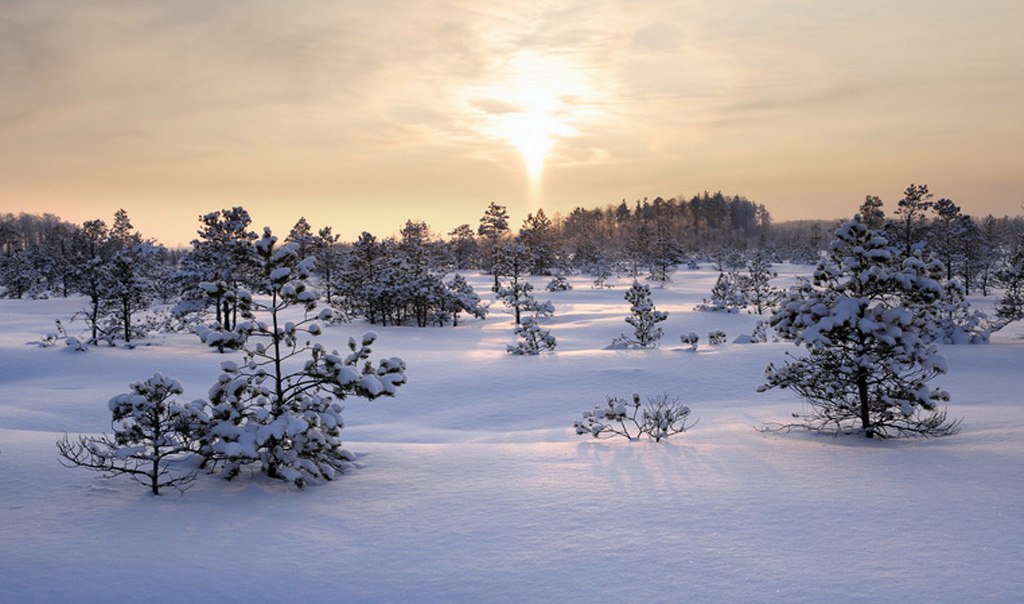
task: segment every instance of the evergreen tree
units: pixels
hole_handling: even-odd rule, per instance
[[[135,335],[143,336],[133,321],[137,314],[146,310],[151,306],[154,295],[153,279],[157,274],[157,257],[160,251],[153,243],[139,241],[116,251],[110,260],[107,275],[108,280],[106,313],[124,341],[130,343]]]
[[[750,260],[747,267],[747,274],[741,276],[736,280],[740,295],[747,308],[751,309],[759,315],[773,308],[778,301],[781,294],[780,290],[771,284],[771,280],[778,276],[772,269],[771,264],[763,254],[759,254]]]
[[[462,224],[457,227],[448,233],[449,239],[448,246],[456,269],[461,270],[476,268],[478,261],[479,249],[472,229],[469,224]]]
[[[929,191],[927,185],[918,185],[912,184],[904,191],[904,196],[899,202],[895,213],[896,219],[891,225],[895,235],[894,241],[899,243],[904,257],[911,257],[914,249],[924,244],[926,228],[926,214],[935,203],[930,200],[932,195]]]
[[[996,304],[995,313],[997,321],[995,327],[998,330],[1011,322],[1024,319],[1024,237],[1022,237],[1014,254],[1010,259],[1007,265],[997,273],[996,279],[1004,288],[1004,292]]]
[[[131,392],[112,397],[108,404],[112,417],[113,437],[103,435],[99,437],[81,436],[73,442],[67,435],[57,443],[61,463],[68,467],[82,467],[100,472],[109,477],[126,475],[149,487],[153,495],[159,495],[162,488],[173,487],[183,491],[195,479],[196,471],[186,469],[174,469],[173,464],[183,461],[199,450],[193,436],[197,427],[196,420],[202,413],[196,414],[191,405],[177,403],[172,397],[184,393],[179,382],[157,373],[146,381],[130,384]]]
[[[942,300],[941,265],[935,262],[926,263],[916,248],[905,258],[904,240],[893,246],[885,236],[863,224],[857,215],[838,229],[828,257],[817,265],[811,282],[804,282],[790,292],[770,321],[780,336],[806,348],[808,355],[787,361],[782,367],[771,364],[766,368],[766,383],[758,389],[790,388],[809,403],[812,409],[802,417],[805,423],[782,427],[801,427],[832,432],[854,430],[855,424],[867,438],[909,435],[931,436],[955,433],[958,422],[949,422],[937,405],[950,399],[944,390],[927,387],[930,380],[946,371],[946,363],[937,353],[935,307]]]
[[[532,262],[532,256],[526,246],[517,241],[499,246],[495,271],[499,275],[510,277],[508,285],[500,285],[496,295],[513,313],[514,321],[517,325],[521,324],[524,314],[531,313],[537,316],[548,316],[554,312],[550,301],[544,302],[538,302],[533,295],[533,285],[528,282],[526,277]]]
[[[551,335],[549,330],[543,328],[534,316],[528,316],[517,326],[514,332],[521,340],[514,345],[507,345],[507,352],[514,355],[537,355],[543,352],[552,350],[556,347],[557,341],[555,337]]]
[[[964,244],[964,235],[961,208],[948,198],[943,198],[936,201],[931,208],[935,214],[935,218],[932,223],[932,231],[929,243],[929,248],[942,263],[945,269],[945,281],[953,280],[955,267],[962,262]]]
[[[256,297],[245,290],[238,293],[243,320],[234,327],[246,355],[242,363],[222,363],[223,374],[211,389],[202,452],[209,466],[220,467],[228,478],[234,477],[245,465],[257,463],[268,476],[303,486],[309,481],[331,480],[352,458],[341,446],[342,408],[338,401],[353,396],[369,399],[393,395],[405,381],[405,363],[398,358],[383,359],[375,369],[368,360],[377,334],[367,333],[360,341],[350,338],[348,355],[327,351],[320,343],[312,344],[310,339],[321,335],[321,322],[331,320],[331,309],[316,311],[318,294],[305,286],[313,266],[313,259],[299,260],[295,244],[279,246],[268,228],[254,245],[259,262]],[[306,314],[300,320],[287,320],[295,306]]]
[[[877,230],[882,228],[885,224],[886,220],[883,205],[883,201],[877,196],[868,195],[860,208],[859,212],[862,222],[870,228]]]
[[[705,299],[694,308],[699,311],[736,313],[747,304],[740,282],[741,278],[736,272],[721,272],[712,290],[710,299]]]
[[[32,252],[22,249],[13,251],[0,261],[0,287],[4,288],[0,293],[0,297],[16,299],[20,299],[38,287],[43,278],[37,268]]]
[[[328,305],[332,305],[339,286],[339,281],[343,274],[346,258],[345,251],[338,243],[340,236],[333,234],[331,226],[327,226],[320,229],[312,239],[312,255],[315,259],[315,266],[314,271],[318,279]]]
[[[315,236],[312,228],[308,221],[304,217],[300,217],[296,223],[292,228],[286,238],[286,243],[296,243],[298,256],[303,259],[312,255],[315,244]]]
[[[192,276],[199,280],[195,283],[215,309],[216,323],[215,329],[229,333],[235,326],[239,310],[237,292],[247,284],[256,264],[251,243],[257,238],[256,233],[250,230],[251,217],[243,207],[234,207],[199,216],[202,226],[198,232],[199,238],[192,241],[192,264],[199,272]]]
[[[484,214],[481,218],[477,233],[487,240],[489,263],[488,270],[494,277],[493,291],[497,291],[499,284],[499,277],[496,269],[497,263],[498,242],[509,231],[508,214],[505,206],[491,202]]]
[[[529,271],[535,275],[548,275],[554,262],[554,252],[552,240],[552,223],[541,207],[535,214],[529,214],[523,224],[518,239],[526,248],[531,256],[532,264]]]
[[[633,338],[622,334],[611,343],[613,348],[627,347],[648,348],[656,347],[664,331],[656,325],[668,319],[668,312],[657,311],[651,299],[651,293],[650,286],[634,281],[632,287],[625,293],[625,299],[631,303],[630,310],[631,314],[625,318],[626,322],[634,328]]]
[[[459,315],[464,312],[475,318],[484,319],[488,311],[487,307],[461,274],[456,274],[445,284],[447,295],[442,311],[449,313],[452,319],[453,327],[458,327]]]

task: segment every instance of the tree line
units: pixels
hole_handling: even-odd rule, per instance
[[[530,213],[517,229],[502,204],[489,203],[475,224],[464,223],[444,235],[433,232],[425,221],[407,220],[397,235],[383,238],[365,231],[352,242],[342,242],[329,225],[316,228],[301,217],[284,240],[295,244],[300,257],[314,259],[313,274],[326,302],[341,320],[362,318],[375,325],[455,326],[466,317],[484,317],[488,309],[457,270],[481,270],[493,276],[493,288],[516,311],[527,307],[524,276],[588,274],[598,287],[612,275],[644,276],[653,283],[668,281],[679,267],[710,265],[727,275],[756,263],[791,262],[813,264],[823,256],[838,221],[801,221],[774,225],[765,207],[739,196],[704,193],[691,198],[647,199],[592,209],[576,208],[566,215],[549,217],[543,209]],[[239,318],[239,291],[251,291],[258,258],[252,216],[241,206],[200,215],[195,239],[186,250],[170,250],[135,231],[125,210],[117,211],[110,226],[101,218],[74,225],[51,215],[0,215],[0,295],[10,298],[82,295],[89,301],[81,313],[88,343],[132,341],[156,326],[138,318],[157,302],[175,303],[173,312],[159,319],[161,328],[203,325],[220,332],[231,332]],[[882,228],[907,251],[924,246],[943,264],[945,281],[957,280],[966,295],[976,291],[987,296],[995,286],[1016,292],[1014,266],[1020,263],[1024,222],[1020,217],[971,217],[950,199],[934,199],[925,185],[910,185],[887,217],[882,199],[868,195],[858,212],[871,228]],[[1001,316],[1014,317],[1014,304]],[[230,347],[230,341],[220,340],[218,347]]]

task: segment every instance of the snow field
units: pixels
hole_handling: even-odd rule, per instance
[[[52,320],[72,314],[80,300],[0,301],[0,602],[288,602],[317,599],[341,602],[730,602],[912,601],[919,602],[1015,602],[1023,591],[1024,412],[1020,404],[1022,328],[1015,323],[986,346],[943,347],[951,372],[935,381],[951,393],[950,415],[965,418],[961,433],[945,439],[879,442],[801,434],[763,435],[754,429],[765,421],[785,421],[802,404],[787,391],[756,394],[766,364],[798,349],[788,344],[706,346],[707,331],[722,328],[731,339],[751,331],[758,316],[692,312],[714,283],[717,272],[680,270],[665,289],[652,289],[654,305],[670,314],[658,350],[603,350],[614,337],[628,331],[624,278],[609,289],[591,290],[588,279],[572,278],[573,291],[549,293],[537,278],[536,298],[553,301],[557,314],[545,323],[560,342],[554,354],[526,358],[507,355],[513,325],[497,303],[486,322],[470,321],[456,329],[379,328],[373,357],[400,356],[407,362],[409,381],[394,399],[346,401],[346,447],[358,454],[357,467],[334,482],[301,490],[256,476],[229,482],[205,475],[183,496],[151,497],[142,485],[59,466],[53,442],[64,433],[110,432],[106,400],[157,370],[182,382],[187,400],[203,397],[225,360],[188,335],[161,336],[134,350],[96,349],[85,354],[23,345],[52,329]],[[700,424],[666,443],[599,441],[573,434],[571,422],[607,397],[666,392],[689,405]],[[327,327],[321,342],[335,348],[371,327],[360,323]],[[688,352],[677,336],[693,330],[701,336],[700,351]],[[807,267],[779,267],[783,284]],[[485,275],[469,278],[481,295],[489,292]]]

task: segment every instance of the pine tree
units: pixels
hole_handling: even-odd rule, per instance
[[[531,257],[531,263],[530,272],[535,275],[545,275],[550,274],[550,269],[554,262],[554,252],[551,240],[552,236],[552,223],[541,207],[536,214],[529,214],[523,224],[518,239],[527,249]]]
[[[699,311],[736,313],[747,304],[740,284],[741,278],[736,272],[721,272],[712,290],[710,299],[705,299],[694,308]]]
[[[457,273],[445,285],[447,294],[446,301],[442,310],[451,314],[453,326],[458,326],[459,315],[464,312],[475,318],[484,319],[488,312],[487,306],[483,304],[479,296],[464,278]]]
[[[634,281],[632,287],[625,293],[625,299],[631,303],[630,314],[624,320],[634,328],[633,338],[622,334],[611,343],[613,348],[629,347],[644,348],[650,348],[657,347],[658,341],[663,335],[663,330],[656,325],[668,319],[668,312],[657,311],[651,299],[651,293],[650,286]]]
[[[1004,288],[1004,292],[997,302],[995,310],[996,320],[996,330],[1014,321],[1024,319],[1024,236],[1018,244],[1018,248],[1005,267],[997,272],[996,279]]]
[[[192,265],[198,270],[194,277],[200,280],[195,284],[215,308],[216,324],[213,329],[229,333],[234,327],[239,313],[237,293],[249,280],[255,265],[252,243],[257,237],[256,233],[250,230],[251,217],[243,207],[234,207],[199,216],[202,226],[198,232],[199,238],[192,241]]]
[[[737,280],[737,285],[740,292],[739,296],[745,302],[745,306],[760,315],[767,311],[772,309],[777,302],[781,293],[779,289],[771,284],[771,280],[778,275],[772,270],[771,264],[763,254],[758,254],[747,264],[747,274],[740,276]]]
[[[497,268],[498,241],[509,231],[508,214],[505,206],[491,202],[481,219],[477,233],[488,240],[488,256],[490,263],[488,270],[494,277],[493,291],[497,291],[499,284],[499,278]]]
[[[136,315],[151,307],[154,295],[153,277],[157,274],[157,256],[160,250],[153,243],[140,241],[129,245],[115,252],[110,261],[107,273],[108,281],[106,312],[122,338],[129,344],[136,335],[142,336],[134,322]]]
[[[899,202],[895,214],[896,220],[890,225],[895,232],[894,242],[898,242],[904,257],[910,257],[914,249],[924,244],[926,226],[926,213],[935,204],[930,200],[932,195],[929,191],[927,185],[918,185],[912,184],[904,191],[904,196]]]
[[[513,313],[514,321],[517,325],[521,324],[524,314],[531,313],[537,316],[549,316],[554,310],[550,301],[544,302],[538,302],[532,294],[533,286],[527,281],[526,277],[532,262],[532,256],[526,246],[518,241],[514,241],[500,246],[496,255],[497,261],[495,267],[495,274],[509,277],[511,281],[506,285],[499,284],[497,296]]]
[[[937,352],[934,307],[942,300],[943,290],[938,281],[942,268],[938,262],[925,262],[916,248],[905,258],[903,242],[894,247],[881,232],[869,228],[856,216],[838,229],[828,257],[817,265],[812,282],[805,281],[790,291],[770,321],[780,336],[806,348],[807,356],[792,359],[780,367],[771,363],[766,369],[766,383],[758,389],[790,388],[809,403],[812,409],[801,417],[805,421],[782,428],[802,427],[835,433],[856,429],[869,438],[909,435],[934,436],[956,432],[958,421],[949,422],[937,405],[950,399],[944,390],[927,387],[930,380],[946,371],[946,363]]]
[[[236,476],[243,466],[257,462],[267,475],[303,486],[309,481],[331,480],[352,458],[341,446],[340,432],[343,426],[340,401],[351,395],[367,399],[394,395],[398,387],[405,383],[405,363],[399,358],[382,359],[375,369],[368,360],[377,334],[366,333],[360,341],[350,338],[348,355],[327,351],[320,343],[312,344],[310,339],[321,335],[321,322],[331,320],[331,309],[316,311],[318,294],[305,286],[314,262],[311,258],[299,261],[295,244],[277,245],[277,238],[267,229],[254,245],[259,262],[256,296],[246,291],[238,292],[243,320],[234,327],[246,355],[243,363],[223,362],[223,373],[211,390],[207,413],[209,429],[204,434],[202,451],[208,466],[220,467],[228,478]],[[306,313],[297,321],[285,320],[294,306]]]
[[[187,469],[177,469],[171,466],[182,461],[199,451],[194,437],[202,412],[196,413],[190,404],[181,404],[173,400],[173,396],[183,394],[181,383],[157,373],[147,380],[131,384],[131,392],[112,397],[108,404],[112,417],[113,437],[103,435],[99,437],[81,436],[73,441],[67,436],[57,442],[61,463],[68,467],[82,467],[102,472],[109,477],[126,475],[149,487],[153,495],[159,495],[162,488],[173,487],[183,491],[195,479],[196,471]]]
[[[514,355],[537,355],[543,352],[552,350],[556,347],[557,341],[555,337],[551,335],[549,330],[544,329],[532,315],[524,318],[516,328],[514,334],[522,339],[514,345],[507,345],[507,352]]]

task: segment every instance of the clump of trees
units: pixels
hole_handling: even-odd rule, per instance
[[[200,467],[234,478],[246,467],[257,467],[269,477],[299,485],[333,479],[353,458],[342,446],[340,435],[343,426],[341,401],[351,396],[370,400],[393,395],[405,381],[405,363],[399,358],[382,359],[375,367],[369,360],[376,335],[368,332],[359,341],[350,337],[347,355],[332,351],[312,341],[322,333],[322,323],[331,320],[332,309],[317,310],[319,294],[307,286],[315,259],[300,259],[296,242],[280,244],[268,228],[260,239],[252,241],[254,290],[238,289],[234,298],[239,320],[232,325],[231,339],[244,354],[242,362],[222,362],[222,374],[209,391],[209,399],[179,406],[168,399],[181,391],[181,385],[159,376],[133,386],[134,394],[112,398],[116,438],[81,438],[75,443],[66,438],[57,445],[62,457],[68,464],[99,470],[111,475],[126,474],[146,479],[156,495],[161,487],[182,485],[192,481],[192,474],[173,475],[168,466],[179,457],[193,453],[201,459]],[[220,337],[221,332],[209,330],[207,338]]]

